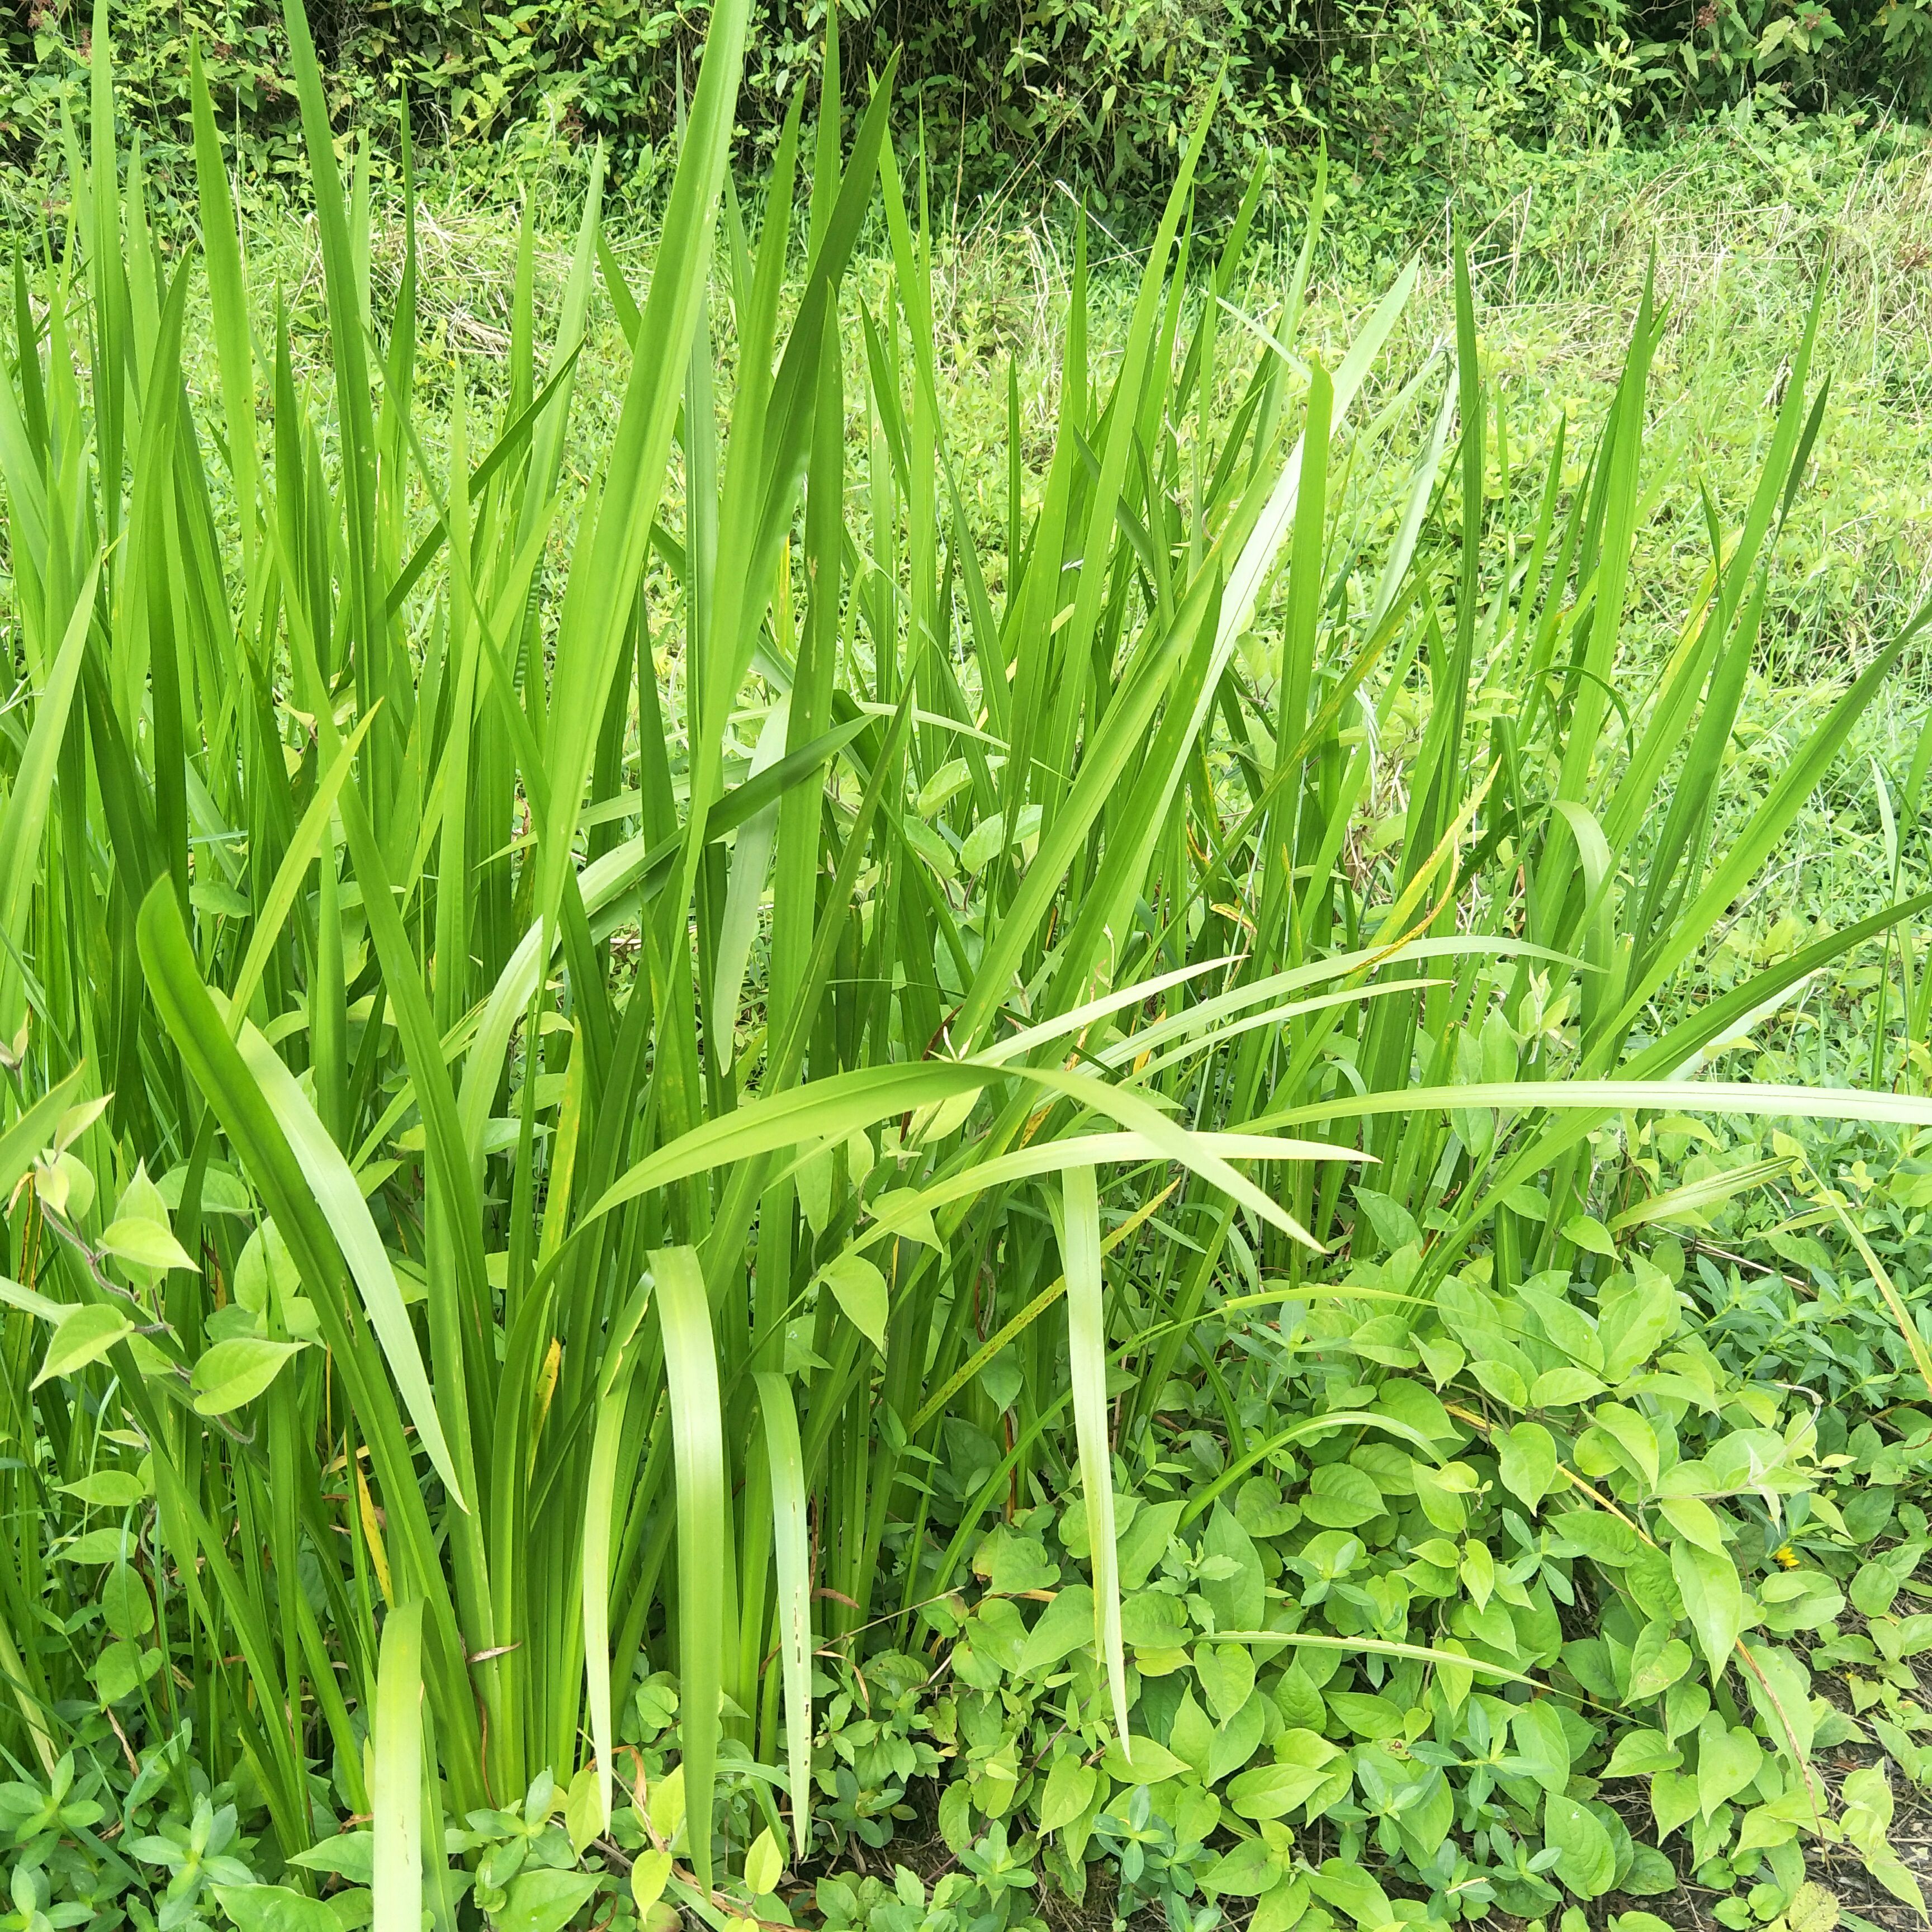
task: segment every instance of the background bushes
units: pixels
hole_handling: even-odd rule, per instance
[[[1030,195],[1057,175],[1105,200],[1151,188],[1168,173],[1189,110],[1222,76],[1207,180],[1222,189],[1244,178],[1259,152],[1327,140],[1356,164],[1460,175],[1473,146],[1596,140],[1697,111],[1744,103],[1799,111],[1858,100],[1916,112],[1932,100],[1932,0],[847,0],[840,16],[848,68],[860,74],[901,49],[900,111],[925,126],[938,178],[949,195],[1004,188]],[[674,122],[679,74],[690,73],[710,16],[702,0],[670,7],[635,0],[313,0],[309,15],[343,121],[392,120],[406,91],[421,140],[524,145],[608,140],[629,166],[644,165]],[[125,106],[150,138],[178,139],[186,130],[188,43],[200,40],[220,110],[263,168],[284,172],[294,164],[295,114],[279,8],[271,0],[114,0],[110,12]],[[7,0],[0,8],[0,144],[18,162],[57,142],[64,109],[79,119],[91,12],[85,0]],[[766,142],[811,70],[826,0],[760,0],[740,110],[747,144]]]

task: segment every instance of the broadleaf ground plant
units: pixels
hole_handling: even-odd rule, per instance
[[[755,223],[726,174],[745,9],[721,7],[639,290],[601,235],[593,185],[554,337],[520,284],[508,382],[494,422],[458,389],[426,434],[413,254],[379,315],[370,172],[344,177],[299,9],[290,8],[329,325],[327,379],[298,381],[280,293],[254,289],[205,90],[196,98],[199,235],[162,249],[116,140],[108,32],[64,228],[15,257],[0,386],[10,644],[17,685],[0,726],[8,1538],[0,1545],[1,1787],[15,1923],[295,1928],[589,1923],[723,1915],[886,1928],[1029,1923],[1096,1870],[1180,1932],[1475,1918],[1668,1890],[1678,1851],[1728,1922],[1816,1923],[1808,1847],[1916,1901],[1881,1765],[1832,1782],[1817,1751],[1864,1732],[1810,1675],[1923,1648],[1922,1619],[1894,1612],[1929,1540],[1904,1467],[1735,1346],[1724,1280],[1671,1232],[1785,1184],[1807,1212],[1772,1232],[1843,1232],[1898,1383],[1922,1388],[1926,1342],[1857,1214],[1808,1150],[1829,1134],[1932,1126],[1915,1084],[1816,1087],[1700,1078],[1705,1050],[1923,909],[1912,898],[1712,989],[1705,955],[1906,648],[1909,631],[1857,674],[1761,795],[1732,809],[1723,757],[1822,412],[1809,339],[1796,344],[1742,516],[1710,504],[1711,565],[1664,662],[1634,680],[1621,647],[1648,513],[1646,387],[1660,322],[1648,299],[1582,461],[1566,431],[1527,528],[1486,507],[1502,422],[1459,254],[1454,352],[1371,381],[1417,278],[1399,276],[1332,371],[1294,348],[1320,198],[1280,311],[1262,328],[1229,320],[1258,189],[1213,240],[1191,225],[1202,128],[1146,257],[1117,353],[1089,337],[1084,238],[1075,260],[1052,435],[1026,446],[1016,394],[1004,521],[964,496],[938,381],[923,178],[885,140],[891,70],[848,121],[830,44],[818,126],[794,100]],[[620,412],[586,470],[566,460],[573,382],[593,302],[614,310],[632,352]],[[950,1868],[889,1886],[857,1862],[921,1822]],[[863,299],[848,272],[867,224],[883,223],[887,299]],[[1378,495],[1394,425],[1420,412],[1420,457]],[[208,318],[216,380],[184,380],[191,312]],[[1893,1016],[1922,1058],[1924,986]],[[1886,1703],[1900,1764],[1922,1714]]]

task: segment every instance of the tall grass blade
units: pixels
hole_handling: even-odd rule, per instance
[[[783,1376],[760,1371],[755,1378],[766,1442],[774,1515],[774,1546],[777,1614],[795,1849],[802,1858],[811,1844],[811,1751],[812,1739],[811,1580],[806,1472],[791,1392]]]
[[[1076,1442],[1093,1569],[1096,1652],[1107,1672],[1116,1731],[1124,1752],[1131,1752],[1116,1550],[1117,1542],[1106,1384],[1108,1352],[1097,1190],[1094,1168],[1082,1163],[1066,1168],[1063,1178],[1063,1242],[1067,1301],[1070,1372],[1072,1381]]]
[[[725,1462],[716,1350],[703,1272],[694,1250],[681,1247],[655,1251],[650,1258],[664,1346],[676,1457],[682,1763],[691,1865],[701,1888],[708,1892],[712,1882],[711,1818],[715,1781],[725,1610],[723,1570],[728,1519]]]
[[[422,1833],[422,1604],[412,1600],[389,1611],[382,1632],[380,1672],[371,1732],[373,1774],[370,1795],[374,1814],[373,1904],[374,1932],[420,1932],[423,1916],[424,1881]]]

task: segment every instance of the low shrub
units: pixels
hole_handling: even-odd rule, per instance
[[[1197,178],[1204,191],[1233,202],[1258,157],[1312,148],[1318,138],[1355,166],[1419,170],[1432,195],[1468,186],[1468,158],[1498,142],[1529,149],[1594,142],[1739,102],[1780,112],[1857,104],[1919,112],[1932,100],[1932,7],[1910,0],[1316,0],[1286,6],[1242,0],[1053,0],[1030,6],[1004,0],[886,0],[838,10],[852,71],[878,73],[896,55],[899,130],[922,142],[940,175],[970,196],[1016,194],[1030,203],[1064,178],[1098,208],[1138,211],[1170,186],[1191,124],[1211,97],[1216,110]],[[394,149],[396,119],[406,97],[418,144],[445,143],[464,166],[484,173],[603,140],[629,172],[655,168],[710,26],[709,5],[654,9],[598,0],[484,6],[478,0],[410,0],[370,8],[320,0],[308,10],[332,116]],[[262,0],[124,0],[112,10],[124,104],[151,143],[190,145],[188,47],[201,48],[214,103],[256,174],[299,183],[302,150],[290,53],[277,7]],[[0,13],[0,141],[17,161],[58,154],[63,115],[85,125],[90,13],[83,0],[12,0]],[[760,0],[753,19],[738,134],[744,151],[769,157],[794,94],[811,91],[826,14],[823,0]]]

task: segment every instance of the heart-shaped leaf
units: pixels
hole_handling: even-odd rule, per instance
[[[64,1493],[74,1496],[91,1507],[121,1509],[134,1506],[150,1492],[150,1485],[134,1472],[112,1468],[97,1470],[74,1482],[56,1486]]]
[[[1039,1805],[1037,1823],[1042,1832],[1063,1828],[1082,1816],[1091,1802],[1099,1775],[1094,1768],[1084,1762],[1076,1753],[1068,1751],[1054,1758],[1049,1768],[1045,1790]]]
[[[1492,1442],[1498,1453],[1499,1472],[1504,1485],[1528,1507],[1533,1510],[1555,1484],[1558,1460],[1553,1437],[1542,1424],[1527,1420],[1496,1433]]]
[[[245,1404],[265,1390],[302,1345],[250,1336],[216,1342],[202,1354],[194,1369],[194,1408],[206,1416],[225,1414]]]
[[[1756,1738],[1747,1727],[1730,1726],[1714,1712],[1707,1714],[1697,1729],[1697,1783],[1700,1811],[1707,1821],[1721,1803],[1739,1792],[1755,1778],[1762,1762],[1762,1750]]]
[[[841,1310],[882,1355],[886,1352],[889,1299],[885,1278],[877,1266],[862,1256],[848,1252],[840,1255],[820,1270],[820,1280],[830,1288]]]
[[[225,1913],[240,1932],[338,1932],[344,1922],[328,1904],[284,1886],[261,1885],[229,1885],[214,1887],[214,1894]]]
[[[102,1247],[118,1258],[140,1268],[160,1272],[177,1268],[199,1272],[194,1263],[164,1221],[144,1215],[130,1215],[114,1221],[100,1238]]]
[[[521,1872],[510,1884],[507,1904],[493,1915],[498,1932],[560,1932],[596,1888],[598,1880],[595,1874],[542,1868]]]
[[[1638,1634],[1630,1656],[1628,1696],[1634,1703],[1658,1696],[1682,1677],[1693,1660],[1688,1646],[1675,1635],[1671,1625],[1659,1618],[1647,1624]]]
[[[1672,1570],[1706,1660],[1714,1676],[1724,1670],[1744,1622],[1743,1593],[1736,1568],[1729,1556],[1687,1541],[1678,1541],[1672,1548]]]
[[[1552,1790],[1546,1799],[1545,1844],[1558,1852],[1555,1872],[1568,1888],[1585,1899],[1595,1898],[1610,1888],[1615,1876],[1616,1857],[1614,1845],[1608,1829],[1586,1805],[1562,1793]]]
[[[55,1376],[71,1376],[105,1355],[110,1348],[134,1331],[134,1324],[115,1305],[98,1303],[77,1306],[62,1318],[50,1337],[43,1364],[32,1384],[36,1389]]]
[[[1601,1774],[1606,1778],[1647,1774],[1678,1768],[1682,1763],[1682,1754],[1654,1730],[1646,1728],[1628,1732],[1620,1738]]]
[[[1696,1781],[1694,1775],[1676,1771],[1664,1771],[1654,1774],[1651,1784],[1652,1806],[1660,1840],[1664,1838],[1699,1811],[1699,1799]]]

